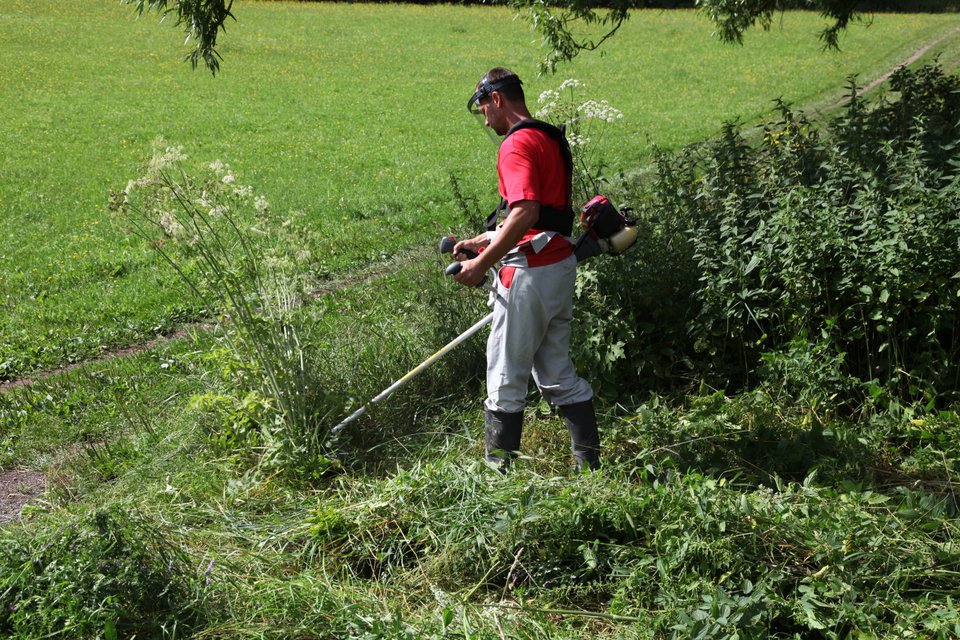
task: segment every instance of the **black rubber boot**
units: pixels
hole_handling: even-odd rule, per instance
[[[599,469],[599,458],[600,444],[596,418],[592,399],[587,401],[559,407],[559,411],[568,429],[571,439],[571,447],[578,471],[587,468],[593,470]]]
[[[523,412],[513,413],[485,410],[486,460],[495,464],[501,472],[505,472],[520,446],[523,418]]]

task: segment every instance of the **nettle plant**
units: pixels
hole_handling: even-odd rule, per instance
[[[606,164],[600,152],[602,140],[610,125],[623,118],[622,112],[612,106],[605,100],[597,100],[587,97],[584,83],[575,79],[566,79],[555,89],[548,89],[541,93],[538,99],[539,106],[535,116],[564,129],[573,154],[574,164],[573,198],[575,203],[587,201],[600,191],[600,186],[606,181],[604,175]]]
[[[718,138],[674,152],[657,152],[655,172],[640,173],[628,188],[640,235],[631,251],[593,272],[578,270],[577,325],[572,347],[577,365],[600,388],[621,396],[654,388],[668,389],[703,380],[712,387],[736,392],[762,385],[776,394],[800,398],[822,415],[824,404],[848,409],[907,401],[930,408],[947,406],[960,395],[960,286],[960,168],[956,153],[960,139],[960,77],[947,76],[934,65],[917,71],[901,70],[890,81],[898,93],[872,106],[853,98],[839,118],[816,124],[780,101],[778,120],[766,124],[755,140],[743,134],[738,123],[726,123]]]
[[[209,313],[216,317],[221,348],[213,351],[228,393],[216,393],[216,403],[200,397],[194,405],[201,408],[215,405],[222,419],[214,421],[214,440],[237,448],[261,451],[264,460],[293,472],[321,469],[323,445],[328,435],[322,425],[336,403],[318,379],[311,354],[293,315],[306,294],[306,279],[298,265],[310,260],[311,235],[295,215],[285,219],[274,214],[265,198],[256,194],[251,186],[240,183],[231,168],[219,160],[197,169],[189,167],[181,147],[169,146],[160,138],[141,175],[111,197],[111,206],[132,233],[146,241],[176,272]]]

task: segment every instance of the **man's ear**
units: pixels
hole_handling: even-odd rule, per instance
[[[498,91],[493,91],[490,95],[491,102],[499,109],[503,106],[504,99],[502,94]]]

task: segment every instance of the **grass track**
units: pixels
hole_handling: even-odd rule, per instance
[[[152,15],[134,21],[129,7],[93,0],[73,3],[9,0],[0,8],[0,184],[0,380],[91,356],[108,347],[148,337],[199,312],[177,283],[142,247],[129,243],[104,212],[108,193],[131,178],[158,134],[200,161],[225,160],[279,210],[303,210],[325,235],[317,263],[306,266],[320,276],[383,256],[463,222],[455,214],[447,178],[456,173],[468,194],[490,203],[492,150],[462,107],[477,74],[493,64],[507,63],[525,77],[531,97],[571,76],[586,81],[592,93],[625,111],[622,128],[605,153],[614,169],[633,167],[652,143],[672,148],[714,133],[724,119],[756,120],[767,113],[775,96],[802,104],[835,97],[846,76],[857,72],[865,83],[959,21],[955,16],[877,16],[869,28],[855,24],[844,39],[842,54],[820,52],[816,36],[822,20],[812,14],[788,14],[773,32],[751,31],[744,47],[725,46],[710,38],[710,22],[694,12],[639,11],[604,55],[586,55],[554,79],[536,79],[534,70],[541,52],[526,25],[504,10],[486,7],[265,3],[241,2],[223,40],[224,70],[216,79],[179,61],[181,34]]]

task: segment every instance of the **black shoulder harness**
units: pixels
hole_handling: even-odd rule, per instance
[[[539,219],[532,227],[542,231],[553,231],[568,236],[572,235],[574,216],[571,202],[572,196],[572,187],[573,165],[572,154],[563,129],[542,121],[534,119],[526,119],[514,125],[507,133],[505,138],[522,129],[529,128],[535,128],[545,133],[557,142],[566,169],[565,200],[565,209],[541,206]],[[505,199],[501,199],[500,205],[488,216],[486,226],[489,231],[495,230],[501,216],[506,216],[509,205]]]

